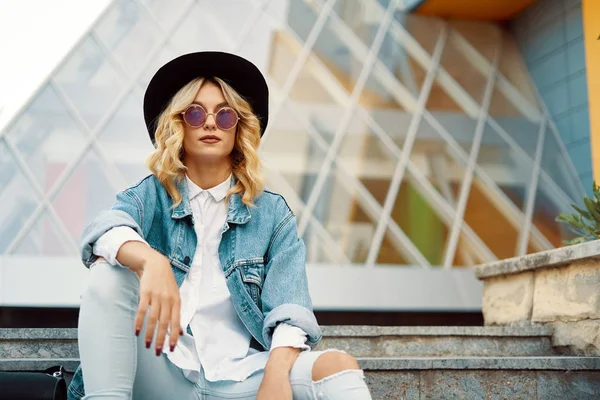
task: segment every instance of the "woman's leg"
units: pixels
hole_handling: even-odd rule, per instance
[[[307,352],[301,353],[294,365],[290,374],[290,380],[292,387],[294,400],[311,400],[316,399],[339,400],[370,400],[371,396],[364,380],[363,371],[359,369],[355,360],[345,352],[334,350]],[[242,382],[223,381],[219,382],[210,382],[203,380],[200,384],[205,400],[216,400],[231,399],[246,400],[255,399],[263,376],[263,372],[258,372]]]
[[[179,369],[169,361],[164,354],[158,357],[154,353],[154,344],[149,349],[145,348],[143,330],[137,338],[134,332],[134,322],[139,299],[139,277],[128,269],[111,265],[103,261],[93,265],[90,272],[89,286],[82,297],[79,319],[78,339],[86,399],[155,399],[174,398],[187,400],[198,399],[194,384],[185,378]]]

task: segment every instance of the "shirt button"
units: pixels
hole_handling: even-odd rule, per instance
[[[190,258],[189,256],[185,256],[184,260],[184,264],[189,264],[190,262]]]

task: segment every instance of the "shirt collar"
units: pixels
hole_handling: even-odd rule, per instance
[[[230,188],[231,181],[232,175],[230,174],[226,180],[216,186],[205,190],[196,185],[186,174],[186,178],[188,185],[189,199],[190,201],[203,192],[207,192],[213,197],[216,202],[222,201],[226,196]]]

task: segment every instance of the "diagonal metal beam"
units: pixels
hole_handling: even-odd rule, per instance
[[[455,213],[451,205],[442,197],[421,172],[409,161],[408,165],[409,177],[415,177],[417,187],[431,206],[447,224],[451,224]],[[311,70],[313,75],[329,93],[342,105],[348,102],[340,98],[341,94],[347,96],[345,89],[341,88],[335,77],[331,73],[316,56],[311,56],[306,64]],[[370,115],[367,111],[359,107],[358,112],[361,117],[385,145],[398,159],[402,152],[395,143]],[[468,225],[463,225],[465,237],[472,245],[481,260],[488,261],[494,261],[498,259],[487,247]],[[390,92],[400,104],[417,104],[411,94],[407,92],[401,84],[396,81],[385,81],[385,87],[394,91]],[[393,232],[401,232],[401,229],[394,227],[395,221],[390,221],[392,237],[398,244],[402,240],[401,236],[395,236]],[[395,90],[396,86],[402,88],[408,97],[402,97]],[[284,32],[296,41],[300,42],[293,32],[286,31]],[[331,19],[335,21],[334,14]],[[389,72],[383,68],[383,72]]]
[[[407,165],[411,155],[418,132],[421,121],[422,115],[429,97],[448,35],[446,26],[445,24],[437,40],[434,52],[434,61],[431,68],[428,70],[422,86],[414,113],[410,123],[400,156],[392,176],[389,189],[384,202],[383,214],[377,225],[376,229],[366,262],[367,267],[373,267],[378,256],[385,232],[387,226],[403,180]]]
[[[527,253],[527,249],[528,245],[533,216],[534,209],[540,173],[542,157],[544,149],[544,144],[547,125],[547,117],[545,114],[539,129],[534,163],[534,167],[526,198],[525,215],[525,222],[521,230],[517,243],[516,255],[523,256]]]
[[[467,202],[470,192],[475,168],[479,156],[479,152],[485,130],[487,114],[490,106],[497,75],[497,68],[501,52],[501,48],[496,48],[493,65],[491,70],[488,76],[483,98],[483,103],[477,121],[473,141],[458,200],[456,216],[455,217],[447,244],[443,265],[444,269],[450,269],[453,264],[459,239],[461,228],[464,218]]]
[[[90,133],[81,151],[67,166],[56,180],[46,196],[47,200],[51,202],[69,178],[93,144],[98,135],[110,120],[116,111],[129,94],[136,86],[138,78],[143,72],[143,67],[133,79],[129,79],[127,83],[121,91],[116,97],[114,101],[108,108],[104,115]],[[17,234],[6,250],[6,254],[12,254],[33,227],[41,215],[44,207],[38,207],[27,220],[22,228]],[[146,60],[150,60],[157,55],[159,51],[169,39],[170,35],[158,42],[148,54]],[[189,10],[184,9],[173,29],[186,17]]]
[[[360,96],[373,67],[375,63],[384,38],[393,17],[393,12],[397,6],[398,0],[392,0],[389,4],[383,19],[379,26],[373,43],[364,62],[363,67],[351,93],[349,105],[345,109],[334,135],[332,142],[328,149],[324,163],[317,177],[317,179],[307,202],[307,211],[311,213],[315,206],[325,183],[336,155],[343,138],[353,117]],[[299,226],[299,232],[302,234],[306,228],[308,220],[303,216],[300,221]],[[336,16],[332,13],[332,19]]]

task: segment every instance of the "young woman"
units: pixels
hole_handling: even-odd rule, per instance
[[[361,371],[355,359],[342,351],[310,351],[322,337],[312,310],[305,270],[305,246],[297,234],[295,218],[282,196],[264,189],[257,150],[268,121],[268,90],[264,77],[250,61],[228,53],[202,52],[183,55],[164,65],[151,80],[144,99],[144,113],[149,135],[156,148],[148,162],[152,175],[117,195],[117,202],[91,222],[83,233],[82,260],[90,269],[90,285],[82,296],[79,320],[79,345],[81,364],[69,388],[69,399],[253,399],[371,399]]]

